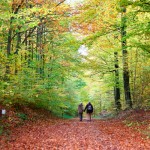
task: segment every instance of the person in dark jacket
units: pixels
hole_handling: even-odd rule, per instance
[[[82,121],[84,108],[83,109],[83,104],[81,102],[78,106],[78,112],[80,121]]]
[[[86,106],[84,110],[85,112],[86,110],[87,116],[87,120],[90,121],[91,121],[91,116],[93,112],[93,105],[89,102]]]

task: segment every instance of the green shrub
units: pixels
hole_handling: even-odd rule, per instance
[[[27,120],[28,118],[26,114],[22,113],[17,113],[17,116],[23,120]]]
[[[3,131],[3,126],[0,126],[0,135],[2,135]]]

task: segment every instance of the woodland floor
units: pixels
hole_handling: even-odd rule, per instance
[[[0,136],[0,149],[5,150],[150,150],[150,139],[148,136],[150,128],[150,123],[148,119],[149,118],[150,112],[146,115],[148,118],[144,118],[144,116],[140,114],[132,115],[132,121],[129,114],[128,119],[124,120],[119,118],[115,119],[110,119],[102,120],[94,119],[90,122],[87,122],[85,118],[81,123],[78,119],[63,120],[61,119],[53,119],[39,120],[32,122],[28,122],[16,128],[14,128],[10,135]]]

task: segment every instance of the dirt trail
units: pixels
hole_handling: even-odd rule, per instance
[[[106,121],[98,120],[94,120],[91,122],[87,122],[85,119],[83,122],[79,122],[77,118],[72,120],[59,120],[54,122],[50,121],[39,121],[35,123],[30,123],[18,128],[12,133],[11,138],[7,142],[1,139],[0,149],[7,150],[149,150],[150,146],[150,139],[143,139],[140,134],[127,127],[123,125],[121,121],[113,120]]]

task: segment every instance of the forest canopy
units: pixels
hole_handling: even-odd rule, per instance
[[[89,100],[94,105],[97,115],[103,110],[114,111],[123,109],[140,108],[146,108],[150,106],[150,25],[150,4],[149,0],[85,0],[73,6],[62,0],[1,0],[0,3],[0,82],[0,102],[7,106],[26,105],[46,109],[59,116],[63,113],[74,116],[76,114],[77,106],[82,101],[85,105]],[[85,51],[86,55],[81,52]]]

